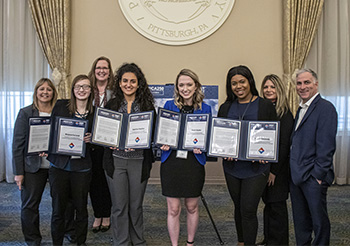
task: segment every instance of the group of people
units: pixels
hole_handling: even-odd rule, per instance
[[[39,205],[47,179],[49,179],[52,204],[51,234],[54,245],[62,245],[67,229],[67,220],[74,221],[75,242],[79,245],[85,245],[88,228],[87,200],[89,192],[95,216],[92,228],[94,233],[112,228],[113,245],[146,245],[143,226],[143,200],[154,157],[151,149],[121,149],[90,144],[94,107],[102,107],[122,113],[134,113],[155,110],[153,98],[142,70],[135,63],[125,63],[113,74],[110,60],[103,56],[95,60],[89,75],[77,75],[72,82],[70,99],[57,101],[57,91],[49,79],[40,79],[34,89],[33,104],[20,110],[15,125],[13,144],[13,152],[15,180],[21,192],[22,205],[21,209],[22,231],[28,245],[40,245],[41,237],[39,226]],[[277,163],[270,163],[266,160],[254,161],[244,161],[231,158],[223,158],[223,168],[229,193],[234,203],[234,216],[238,241],[238,245],[256,245],[258,227],[257,208],[261,197],[264,202],[264,239],[261,245],[289,245],[288,213],[286,201],[290,190],[297,245],[329,245],[330,225],[327,213],[327,190],[334,178],[332,160],[335,149],[335,137],[337,129],[337,114],[334,106],[319,95],[317,74],[309,69],[300,70],[296,77],[296,88],[302,102],[294,120],[288,105],[285,86],[279,77],[273,74],[266,76],[261,84],[260,97],[256,87],[254,77],[249,68],[241,65],[231,68],[228,72],[226,82],[226,101],[219,107],[218,117],[241,120],[268,121],[280,121],[279,157]],[[162,145],[160,173],[162,193],[166,198],[168,210],[167,223],[171,245],[177,246],[179,241],[181,205],[183,197],[187,215],[187,246],[194,245],[199,219],[198,205],[205,179],[206,154],[199,149],[187,150],[173,150],[167,145]],[[26,151],[29,131],[28,120],[30,116],[56,116],[87,119],[89,123],[88,132],[83,139],[87,144],[85,156],[79,158],[61,154],[43,153],[37,156],[27,156]],[[204,97],[198,75],[189,69],[184,69],[176,76],[173,100],[167,101],[163,108],[186,114],[211,113],[211,107],[203,102]]]

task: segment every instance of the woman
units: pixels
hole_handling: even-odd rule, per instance
[[[104,232],[108,231],[110,227],[111,201],[110,194],[105,174],[102,165],[104,148],[101,146],[94,145],[91,147],[92,169],[92,177],[90,187],[90,197],[95,218],[93,223],[92,230],[95,234],[99,231]],[[88,75],[93,85],[94,101],[94,105],[97,107],[104,107],[111,98],[113,85],[114,81],[111,63],[108,58],[101,56],[95,60]]]
[[[168,209],[167,221],[170,238],[173,246],[177,246],[179,237],[180,227],[181,202],[180,198],[184,198],[187,214],[187,245],[193,245],[196,231],[198,226],[199,216],[198,202],[204,184],[205,174],[204,166],[206,162],[206,155],[199,149],[194,149],[186,154],[187,158],[177,158],[177,151],[171,151],[168,145],[162,145],[161,168],[161,176],[162,194],[166,196]],[[164,108],[173,111],[184,113],[206,113],[211,114],[211,107],[203,102],[204,95],[202,91],[198,76],[192,71],[188,69],[184,69],[177,75],[174,91],[174,95],[175,99],[171,101],[167,101]]]
[[[113,148],[105,148],[104,161],[103,165],[107,175],[107,180],[112,200],[112,213],[113,245],[123,245],[127,246],[130,240],[133,245],[147,245],[143,233],[143,210],[142,206],[146,187],[154,159],[151,149],[142,150],[140,149],[129,149],[121,150]],[[116,85],[114,91],[115,98],[111,99],[107,104],[105,108],[124,113],[134,113],[154,110],[154,101],[145,77],[140,68],[135,63],[124,63],[116,72],[115,77]]]
[[[294,120],[289,108],[285,86],[281,80],[277,75],[272,74],[266,76],[263,80],[261,87],[261,92],[264,98],[269,100],[274,104],[280,124],[279,156],[278,163],[272,163],[267,185],[263,196],[263,200],[265,204],[264,211],[264,239],[259,245],[289,245],[289,226],[288,213],[286,201],[288,199],[289,185],[288,181],[289,177],[289,163],[290,137],[292,132]]]
[[[51,232],[54,245],[62,245],[65,231],[65,213],[69,200],[73,203],[75,211],[75,228],[76,240],[78,245],[83,245],[86,241],[88,222],[87,199],[91,177],[91,166],[92,166],[89,148],[87,144],[85,157],[80,157],[58,154],[49,153],[48,160],[50,161],[49,178],[51,190],[52,204],[52,209]],[[86,75],[77,75],[72,82],[71,97],[69,100],[58,100],[52,112],[53,120],[57,117],[73,118],[80,119],[85,119],[89,121],[88,130],[84,138],[85,144],[90,142],[93,117],[93,103],[94,94],[91,92],[92,88],[92,83]]]
[[[238,240],[238,245],[255,245],[258,226],[257,213],[258,204],[262,195],[267,182],[270,169],[270,164],[264,161],[257,162],[234,160],[231,158],[224,158],[223,165],[227,186],[235,207],[234,214]],[[240,65],[232,68],[228,71],[226,83],[226,91],[227,97],[225,102],[219,108],[218,116],[238,120],[253,120],[270,121],[277,120],[276,112],[273,104],[269,101],[259,97],[254,78],[248,67]]]
[[[15,176],[15,180],[21,192],[21,199],[22,203],[21,208],[21,217],[22,231],[24,235],[26,243],[29,245],[40,245],[42,238],[39,227],[39,207],[44,189],[47,182],[49,163],[46,159],[46,154],[44,153],[34,156],[26,156],[27,151],[29,130],[29,117],[50,116],[53,107],[57,99],[57,92],[53,83],[47,78],[42,78],[35,85],[32,104],[20,110],[15,123],[12,149],[13,159],[13,171]]]

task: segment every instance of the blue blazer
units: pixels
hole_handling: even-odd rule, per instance
[[[202,102],[201,109],[194,110],[194,114],[209,113],[211,116],[211,107],[208,105]],[[180,112],[180,109],[175,105],[174,100],[170,100],[165,103],[164,108],[172,111],[179,112]],[[201,153],[203,154],[195,154],[196,159],[197,159],[200,164],[205,165],[206,161],[206,157],[205,153]],[[169,151],[162,151],[161,160],[162,163],[166,161],[166,160],[170,155],[172,150],[167,150]]]
[[[337,113],[335,108],[332,103],[322,98],[318,94],[309,107],[298,128],[295,131],[296,123],[297,123],[300,109],[298,110],[293,129],[291,140],[290,161],[291,177],[294,184],[298,185],[312,177],[327,182],[330,186],[332,183],[334,178],[333,163],[333,157],[336,147],[337,119]]]

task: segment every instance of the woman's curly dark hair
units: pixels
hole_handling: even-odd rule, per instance
[[[140,68],[134,63],[123,63],[118,69],[115,73],[115,84],[113,93],[115,97],[115,101],[116,103],[112,106],[115,110],[119,109],[120,105],[124,98],[124,95],[119,85],[123,75],[129,72],[133,73],[137,77],[138,83],[138,87],[136,92],[135,101],[140,106],[142,111],[149,111],[154,109],[154,99],[152,94],[148,86],[147,80],[144,75]]]

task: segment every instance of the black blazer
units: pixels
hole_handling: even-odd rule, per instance
[[[270,172],[276,175],[275,182],[273,186],[267,186],[263,195],[263,200],[265,203],[270,202],[274,202],[283,201],[288,199],[289,187],[289,176],[290,178],[289,169],[289,162],[290,142],[290,138],[292,133],[294,121],[292,113],[288,110],[280,119],[280,128],[279,151],[279,159],[278,163],[271,163],[271,167]]]
[[[86,149],[86,153],[85,158],[75,159],[71,159],[71,156],[65,155],[55,154],[49,153],[48,158],[46,158],[58,168],[63,169],[64,169],[68,162],[71,161],[71,165],[72,171],[76,171],[89,169],[92,167],[92,163],[89,149],[91,145],[87,143]],[[65,99],[61,100],[58,100],[55,105],[52,111],[51,115],[53,119],[53,121],[55,116],[71,118],[74,116],[70,113],[68,106],[69,100]],[[88,132],[91,132],[93,120],[94,113],[90,111],[86,119],[89,121],[88,128]]]
[[[275,109],[273,105],[270,101],[259,97],[258,116],[258,120],[265,121],[274,121],[278,120],[277,117]],[[220,106],[218,114],[218,117],[227,117],[229,109],[230,109],[232,102],[228,101],[226,101]]]
[[[155,160],[152,149],[145,149],[143,152],[143,157],[144,157],[142,165],[141,183],[142,182],[150,177],[150,173],[152,166],[152,164]],[[113,154],[112,156],[113,152],[114,151],[109,148],[105,148],[103,159],[103,167],[109,177],[113,178],[114,169]],[[112,99],[106,104],[105,108],[114,110],[116,109],[112,106],[115,105],[115,99]],[[153,109],[154,113],[153,126],[153,135],[154,133],[155,121],[156,115],[154,107]]]
[[[29,130],[29,117],[39,117],[39,110],[35,108],[33,104],[23,108],[19,111],[15,124],[14,129],[12,148],[12,153],[13,161],[12,159],[13,171],[13,175],[24,175],[25,172],[34,173],[38,171],[41,165],[42,158],[37,155],[35,156],[26,156],[27,150]]]

